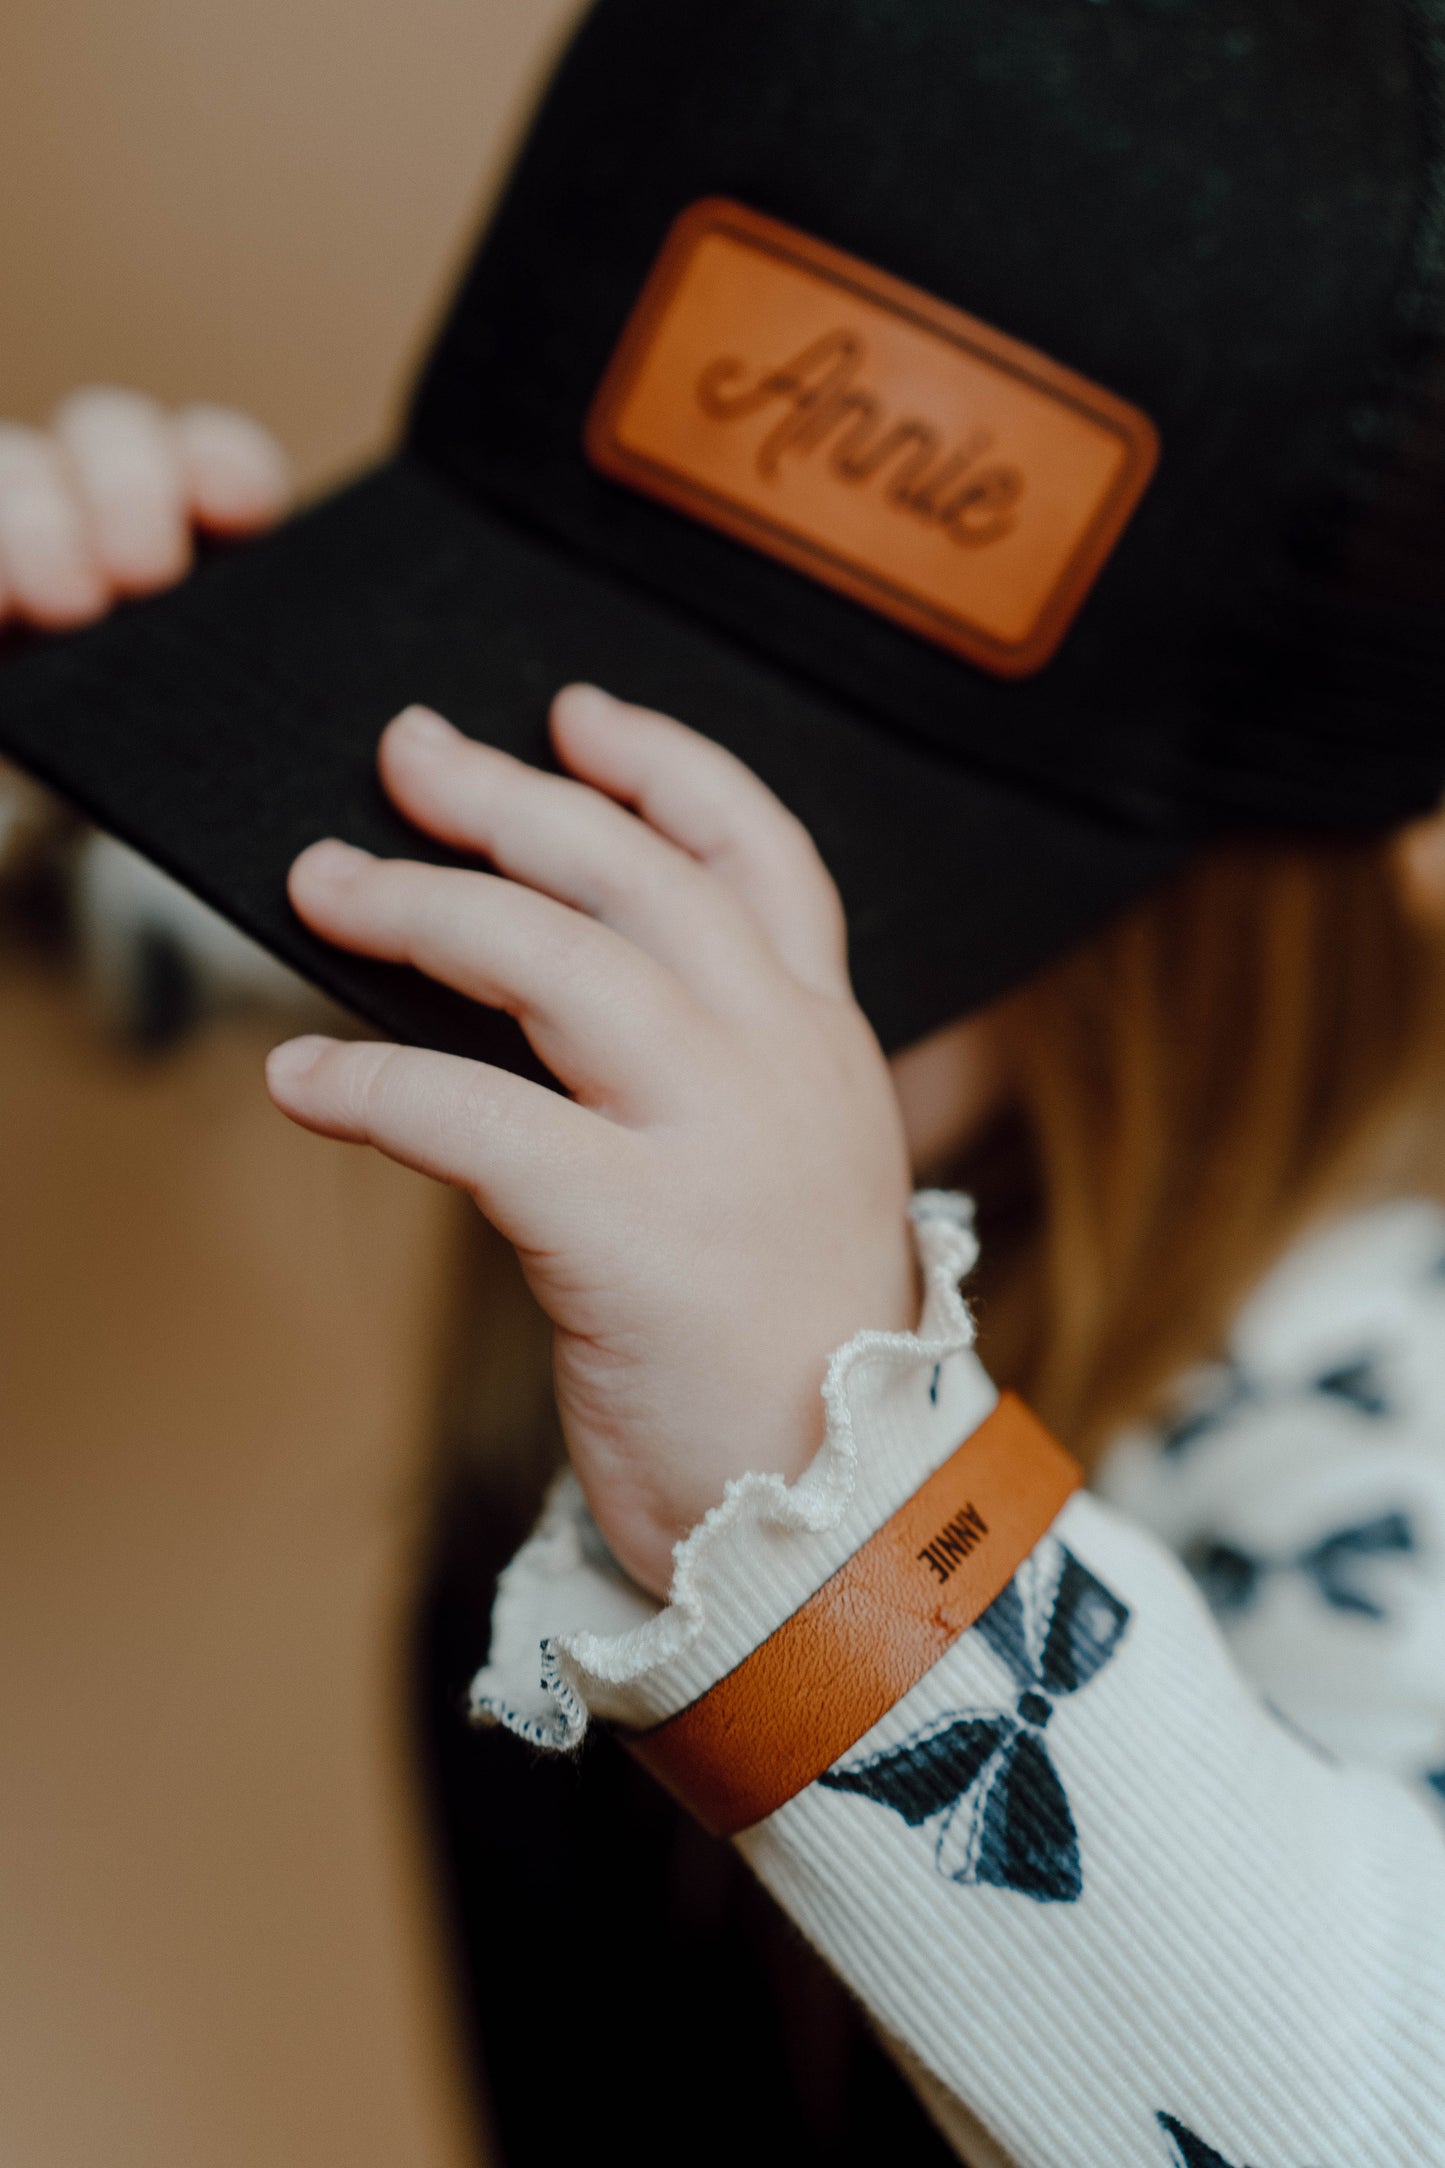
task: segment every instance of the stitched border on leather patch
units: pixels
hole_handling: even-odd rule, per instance
[[[713,1834],[731,1835],[762,1820],[820,1776],[900,1700],[998,1596],[1082,1481],[1082,1470],[1018,1397],[1005,1392],[991,1413],[880,1529],[762,1644],[685,1710],[644,1732],[621,1732],[625,1745]]]
[[[671,229],[598,392],[584,430],[586,454],[601,472],[746,542],[1003,677],[1030,675],[1052,656],[1136,506],[1157,462],[1158,435],[1143,412],[981,321],[793,228],[723,199],[707,199],[684,212]]]

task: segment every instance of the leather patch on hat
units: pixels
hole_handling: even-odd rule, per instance
[[[1144,413],[1029,347],[951,306],[797,230],[721,198],[689,208],[672,227],[603,381],[585,426],[585,451],[598,470],[795,567],[994,673],[1012,678],[1036,672],[1055,651],[1147,486],[1158,456],[1157,433]]]

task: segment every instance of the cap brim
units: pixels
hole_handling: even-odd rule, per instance
[[[387,717],[413,700],[429,703],[475,737],[545,764],[547,705],[559,685],[580,678],[680,717],[734,749],[808,824],[846,902],[857,995],[886,1046],[901,1046],[1014,986],[1172,872],[1183,854],[1179,841],[1130,832],[954,764],[918,742],[883,733],[860,712],[482,507],[404,457],[383,466],[258,543],[206,562],[180,588],[62,640],[29,643],[0,672],[0,746],[319,986],[393,1037],[536,1070],[516,1026],[407,970],[346,955],[313,938],[288,907],[284,877],[295,854],[320,834],[337,834],[375,851],[451,861],[394,814],[376,781],[375,744]]]

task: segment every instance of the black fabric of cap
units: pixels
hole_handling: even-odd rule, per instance
[[[338,955],[306,935],[284,902],[288,860],[319,832],[433,857],[385,806],[372,771],[378,729],[407,700],[427,700],[471,733],[541,761],[549,695],[572,676],[669,709],[736,748],[809,823],[844,891],[858,994],[887,1044],[898,1045],[1014,984],[1163,877],[1205,838],[1242,825],[1370,830],[1428,808],[1445,784],[1445,588],[1416,576],[1402,593],[1351,588],[1349,546],[1405,447],[1404,392],[1432,355],[1441,222],[1432,5],[1350,0],[729,0],[600,0],[563,62],[428,366],[397,459],[259,545],[207,564],[178,591],[60,642],[35,644],[0,673],[0,742],[287,959],[390,1032],[522,1064],[515,1030],[401,970]],[[710,194],[736,197],[962,307],[1145,408],[1163,438],[1159,473],[1056,658],[1032,680],[1000,682],[748,548],[600,479],[582,458],[581,423],[640,288],[677,213]]]

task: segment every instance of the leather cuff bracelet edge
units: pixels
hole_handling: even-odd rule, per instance
[[[1083,1479],[1082,1471],[1018,1397],[1006,1392],[985,1419],[870,1538],[764,1642],[688,1707],[651,1729],[619,1732],[632,1754],[713,1834],[732,1835],[766,1818],[818,1778],[912,1688],[999,1595]]]

